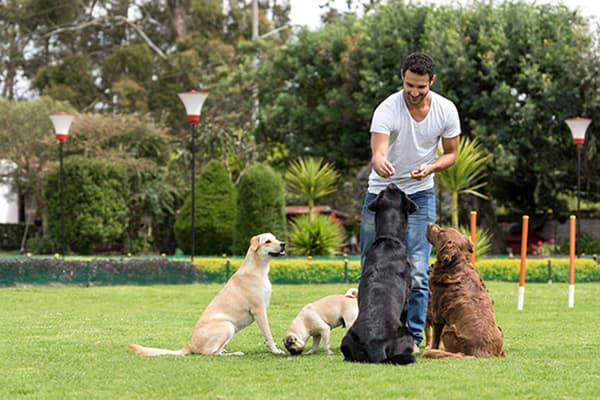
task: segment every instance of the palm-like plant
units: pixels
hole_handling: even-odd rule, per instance
[[[450,192],[452,197],[452,226],[458,230],[458,200],[459,194],[471,194],[487,200],[488,197],[478,191],[488,184],[483,180],[485,171],[486,163],[492,158],[492,154],[485,154],[483,149],[477,139],[470,140],[466,138],[460,141],[458,157],[456,161],[451,167],[436,173],[436,178],[441,188]]]
[[[312,218],[315,201],[319,198],[334,192],[337,190],[337,182],[339,178],[339,174],[331,163],[324,163],[322,158],[306,157],[308,158],[302,158],[296,161],[292,161],[288,170],[285,174],[285,179],[287,182],[289,191],[298,197],[307,202],[309,214]]]
[[[474,242],[475,250],[475,254],[476,260],[488,254],[491,248],[491,237],[488,231],[476,228],[475,239],[475,244]],[[459,226],[459,232],[466,236],[471,237],[471,233],[470,226]]]
[[[289,238],[291,242],[291,252],[296,255],[315,256],[331,256],[336,254],[343,245],[344,239],[337,223],[333,221],[331,217],[327,215],[314,215],[312,218],[306,215],[302,215],[297,217],[290,225]]]

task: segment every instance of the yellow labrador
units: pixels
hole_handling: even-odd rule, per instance
[[[145,347],[135,344],[128,345],[130,349],[144,356],[201,354],[208,355],[244,355],[240,352],[228,353],[225,349],[236,333],[256,321],[263,336],[267,347],[273,353],[283,355],[283,351],[276,347],[267,319],[267,310],[270,300],[272,288],[268,277],[269,269],[269,262],[272,257],[278,257],[285,254],[285,243],[281,242],[271,233],[265,233],[253,237],[245,258],[238,270],[208,305],[198,321],[192,334],[191,340],[180,350],[169,350]]]
[[[316,353],[322,337],[324,350],[329,354],[333,354],[330,347],[330,330],[341,325],[348,329],[354,322],[358,314],[358,306],[357,299],[358,291],[355,287],[347,291],[345,295],[331,295],[323,298],[315,302],[305,305],[297,316],[292,322],[284,338],[283,342],[285,346],[292,355],[297,355],[303,352],[307,339],[312,336],[313,337],[312,348],[307,354]]]

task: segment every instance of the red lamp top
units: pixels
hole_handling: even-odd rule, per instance
[[[58,112],[50,115],[50,119],[51,119],[55,129],[55,134],[58,141],[62,142],[66,141],[69,133],[69,129],[74,118],[74,115],[64,112]]]
[[[570,118],[565,120],[571,131],[573,138],[574,144],[577,146],[583,145],[585,140],[585,135],[587,128],[592,121],[591,119],[585,118],[578,117],[574,118]]]
[[[188,92],[178,93],[178,95],[185,107],[189,122],[193,124],[199,122],[201,114],[201,110],[204,102],[208,96],[210,92],[192,90]]]

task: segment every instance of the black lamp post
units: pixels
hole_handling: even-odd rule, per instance
[[[192,139],[191,146],[192,156],[191,191],[191,261],[194,262],[195,250],[195,178],[195,161],[196,139],[196,126],[201,117],[201,110],[204,102],[209,94],[209,92],[202,92],[193,90],[188,92],[178,93],[178,95],[185,107],[188,121],[191,123],[192,131]]]
[[[565,120],[571,131],[573,137],[573,141],[576,146],[577,152],[577,200],[576,223],[576,253],[579,257],[580,251],[578,244],[580,239],[580,221],[579,217],[580,205],[580,183],[581,149],[585,141],[585,133],[592,120],[587,118],[576,117]]]
[[[60,251],[61,256],[65,256],[65,240],[64,217],[64,179],[63,156],[63,143],[67,140],[69,129],[74,118],[73,115],[63,112],[59,112],[51,115],[50,116],[55,129],[55,134],[59,144],[60,175],[60,234],[61,238]]]

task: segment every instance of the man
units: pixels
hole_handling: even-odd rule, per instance
[[[433,174],[449,167],[456,161],[458,153],[460,123],[456,106],[449,100],[430,90],[435,80],[435,66],[432,58],[423,53],[413,53],[406,58],[401,71],[404,89],[389,96],[375,109],[371,124],[372,171],[369,177],[368,191],[363,205],[360,230],[362,257],[374,240],[375,232],[374,214],[366,206],[392,181],[409,196],[420,208],[409,216],[406,243],[411,269],[411,290],[408,300],[407,324],[415,339],[415,352],[419,352],[419,345],[423,339],[428,299],[428,268],[431,246],[425,237],[428,223],[435,223],[436,211]],[[444,154],[436,158],[440,140]]]

